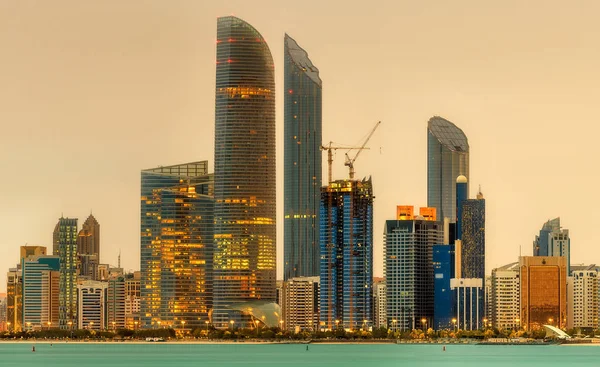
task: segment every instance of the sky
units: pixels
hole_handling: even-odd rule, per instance
[[[596,224],[600,219],[594,209],[600,172],[592,161],[599,156],[597,109],[600,90],[599,1],[426,1],[244,1],[148,0],[144,1],[0,0],[0,253],[0,291],[6,290],[6,272],[19,261],[19,247],[26,244],[52,247],[52,231],[60,215],[79,218],[80,226],[91,211],[101,224],[101,262],[116,265],[120,250],[125,270],[139,270],[140,170],[206,159],[212,172],[214,165],[214,128],[216,21],[218,16],[235,15],[252,24],[265,38],[274,57],[277,88],[278,234],[278,277],[282,278],[283,238],[283,40],[286,32],[308,52],[323,81],[323,142],[358,145],[378,120],[383,122],[355,163],[356,177],[372,176],[374,188],[374,274],[382,275],[383,223],[394,218],[396,205],[426,206],[426,167],[427,121],[436,114],[453,122],[467,134],[470,146],[470,193],[473,198],[480,184],[486,200],[486,271],[532,253],[532,240],[546,220],[560,216],[563,227],[570,230],[572,263],[600,263]],[[333,178],[346,178],[343,152],[337,152]],[[323,155],[324,178],[327,165]]]

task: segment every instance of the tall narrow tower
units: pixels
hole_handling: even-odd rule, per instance
[[[437,211],[437,218],[441,221],[448,217],[453,224],[456,220],[456,180],[458,176],[462,175],[469,180],[469,146],[467,137],[461,129],[451,122],[443,118],[436,116],[430,119],[428,123],[428,146],[427,167],[428,171],[427,182],[428,207],[435,207]]]
[[[69,329],[76,326],[77,318],[77,225],[77,218],[65,218],[61,217],[55,227],[53,235],[54,241],[53,247],[58,251],[60,264],[59,293],[59,326],[63,329]]]
[[[285,88],[284,99],[284,280],[296,277],[319,276],[319,209],[322,169],[321,147],[322,141],[322,82],[319,76],[319,71],[312,63],[306,51],[299,46],[294,39],[286,34],[284,44],[284,84]]]
[[[246,311],[275,301],[276,259],[276,177],[275,94],[274,63],[269,48],[259,32],[249,24],[239,18],[228,16],[219,18],[217,22],[216,73],[215,173],[214,179],[215,217],[214,288],[214,307],[212,322],[217,327],[228,327],[232,320],[236,326],[250,326],[253,317],[239,308],[245,307]]]

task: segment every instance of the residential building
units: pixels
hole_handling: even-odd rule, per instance
[[[7,329],[11,331],[22,331],[22,317],[23,313],[22,300],[22,291],[23,287],[22,278],[22,272],[19,266],[15,268],[10,268],[7,274],[7,299],[6,303],[7,313]]]
[[[520,271],[519,262],[514,262],[492,270],[491,291],[491,321],[494,328],[501,329],[511,329],[516,327],[521,323],[518,321],[520,318]]]
[[[483,312],[484,308],[484,292],[483,279],[479,278],[454,278],[450,280],[450,289],[456,292],[455,296],[456,302],[456,327],[461,330],[477,330],[483,328],[483,320],[485,316]]]
[[[430,216],[413,216],[411,206],[402,213],[397,213],[396,220],[387,220],[384,229],[384,271],[387,287],[387,315],[388,323],[393,331],[405,331],[423,327],[432,326],[434,315],[434,283],[433,246],[442,243],[444,239],[444,228],[441,222],[436,221],[436,215]]]
[[[203,161],[144,170],[141,173],[141,320],[140,327],[150,328],[159,323],[165,327],[171,327],[181,329],[204,327],[212,307],[213,220],[213,176],[208,173],[208,161]],[[103,269],[100,279],[108,279],[110,266],[106,265]]]
[[[373,256],[373,188],[371,178],[360,180],[337,180],[322,188],[320,215],[321,270],[320,283],[321,296],[320,301],[320,318],[321,328],[330,330],[339,327],[354,330],[372,326],[373,319],[372,300]]]
[[[283,320],[282,327],[288,330],[297,331],[314,331],[319,321],[319,277],[296,277],[283,282],[282,295],[282,302],[281,306],[283,315]]]
[[[567,273],[567,267],[566,258],[561,256],[522,256],[520,260],[520,320],[521,326],[527,330],[540,329],[545,323],[560,328],[566,328],[567,319],[567,289],[566,285]]]
[[[61,217],[55,227],[53,235],[54,256],[58,254],[60,265],[60,283],[59,306],[59,326],[63,329],[70,329],[70,326],[75,324],[77,320],[77,219]]]
[[[134,330],[140,321],[140,310],[141,288],[141,272],[137,271],[125,275],[125,328]],[[166,325],[168,324],[162,325],[162,321],[158,320],[155,325],[159,328],[168,326]]]
[[[599,287],[598,280],[598,272],[594,269],[587,270],[573,270],[571,276],[567,278],[567,308],[568,312],[566,329],[578,328],[582,328],[590,330],[596,329],[598,324],[598,309],[599,305],[598,298]]]
[[[570,274],[570,238],[568,229],[562,229],[560,223],[560,218],[556,218],[545,222],[538,236],[536,235],[533,245],[533,256],[562,256],[566,258],[567,270],[567,274]]]
[[[276,161],[275,84],[273,59],[267,43],[257,30],[246,22],[233,16],[217,18],[215,137],[214,210],[214,300],[212,322],[215,327],[228,328],[231,320],[238,326],[252,326],[257,316],[252,313],[258,310],[267,313],[258,319],[268,326],[279,326],[279,309],[275,302],[276,284]]]
[[[48,256],[40,255],[21,259],[22,279],[22,295],[23,325],[27,325],[27,330],[39,330],[59,326],[59,304],[55,301],[59,300],[60,292],[60,287],[56,288],[58,282],[57,275],[60,268],[59,256]]]
[[[78,294],[78,328],[81,329],[94,330],[99,331],[107,328],[106,319],[106,296],[108,284],[109,283],[101,281],[86,280],[80,281],[77,286]]]
[[[125,316],[126,314],[126,291],[125,276],[120,276],[113,277],[108,280],[108,283],[106,300],[107,320],[107,326],[109,330],[117,330],[126,328]]]
[[[385,278],[374,278],[373,283],[373,307],[374,317],[373,328],[379,328],[383,327],[388,328],[387,319],[387,290]]]
[[[467,137],[461,129],[451,122],[441,117],[435,116],[428,121],[427,182],[427,206],[437,208],[437,217],[441,222],[447,217],[452,223],[456,222],[456,178],[462,175],[469,179],[469,146]]]

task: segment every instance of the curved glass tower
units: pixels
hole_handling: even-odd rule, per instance
[[[437,217],[441,222],[447,216],[451,222],[456,222],[456,181],[458,176],[463,175],[469,180],[469,147],[468,140],[463,131],[451,122],[435,115],[428,121],[428,155],[427,159],[428,173],[427,187],[428,207],[435,207],[437,211]]]
[[[243,327],[250,324],[251,318],[235,310],[235,305],[252,301],[274,302],[276,289],[276,180],[275,91],[274,64],[269,48],[260,33],[247,22],[232,16],[218,18],[217,31],[216,68],[215,180],[214,187],[215,208],[214,249],[214,306],[212,321],[216,327],[229,327],[232,320],[235,327]]]
[[[322,141],[322,82],[317,68],[313,65],[306,52],[294,40],[286,34],[284,43],[284,84],[285,88],[284,99],[284,280],[296,277],[319,276],[320,253],[319,246],[319,212],[322,169],[321,147]]]

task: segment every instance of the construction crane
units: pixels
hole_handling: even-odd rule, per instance
[[[370,149],[363,146],[362,148],[360,147],[337,146],[333,146],[333,142],[330,141],[328,145],[326,146],[321,146],[320,149],[323,150],[327,150],[328,152],[328,183],[329,183],[333,182],[332,177],[333,150],[339,150],[337,149],[346,150],[366,149]]]
[[[354,179],[355,172],[354,167],[354,163],[362,151],[363,150],[369,148],[365,148],[365,146],[372,136],[381,123],[381,121],[378,121],[367,137],[364,142],[360,148],[352,148],[357,150],[359,150],[358,151],[352,160],[346,152],[345,154],[346,159],[344,165],[349,167],[349,177],[351,180]]]

